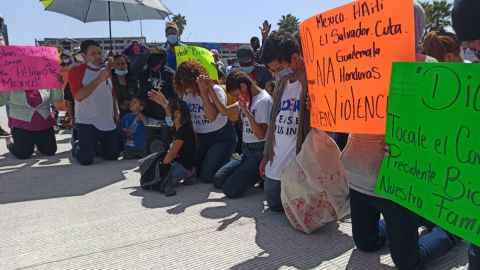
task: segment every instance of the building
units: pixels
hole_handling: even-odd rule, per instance
[[[94,40],[98,42],[106,53],[110,51],[110,38],[46,38],[43,40],[36,40],[36,46],[50,46],[54,47],[61,48],[61,42],[65,40],[71,40],[74,47],[79,46],[82,41],[87,40]],[[121,52],[125,47],[129,45],[132,41],[137,40],[142,43],[146,43],[146,37],[116,37],[112,38],[113,46],[113,51],[117,53]]]

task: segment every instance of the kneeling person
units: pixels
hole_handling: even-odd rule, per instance
[[[265,141],[265,137],[267,130],[273,103],[271,96],[264,90],[260,89],[249,77],[245,72],[239,71],[234,71],[227,76],[226,86],[227,92],[239,101],[231,106],[226,106],[217,98],[212,87],[209,94],[221,114],[226,115],[241,113],[241,117],[243,124],[243,143],[242,148],[243,154],[225,165],[214,175],[214,184],[216,188],[222,188],[226,196],[230,198],[236,198],[241,196],[257,183],[261,178],[258,169],[258,165],[262,159]]]
[[[117,160],[119,156],[120,137],[118,133],[115,119],[119,116],[119,112],[116,99],[113,93],[110,77],[111,68],[100,68],[103,60],[103,52],[98,42],[90,40],[81,43],[81,51],[88,63],[72,67],[69,73],[69,82],[72,94],[75,100],[75,122],[77,129],[78,139],[72,151],[74,157],[83,165],[89,165],[93,163],[96,154],[96,150],[99,142],[101,149],[101,155],[104,159],[111,160]]]
[[[146,106],[146,102],[134,96],[129,105],[130,113],[126,114],[122,119],[121,127],[123,132],[123,148],[124,146],[123,155],[123,159],[130,159],[141,158],[145,157],[147,152],[145,148],[146,147],[145,126],[149,124],[150,119],[142,114],[142,112]]]

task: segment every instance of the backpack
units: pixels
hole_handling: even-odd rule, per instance
[[[166,155],[166,151],[161,153],[154,153],[144,158],[139,160],[139,169],[141,176],[140,180],[140,184],[141,188],[145,190],[156,191],[164,193],[168,196],[175,195],[175,191],[171,185],[169,185],[169,180],[174,167],[170,164],[163,164],[162,161]]]

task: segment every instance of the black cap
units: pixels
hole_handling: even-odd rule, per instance
[[[254,51],[251,46],[247,45],[244,45],[238,48],[236,55],[237,55],[237,61],[240,62],[250,62],[252,59],[254,55]]]
[[[480,0],[456,0],[452,12],[452,25],[458,37],[462,41],[467,41],[480,40]]]

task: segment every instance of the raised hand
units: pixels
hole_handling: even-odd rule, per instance
[[[159,91],[153,89],[148,92],[148,96],[150,100],[154,101],[160,105],[165,108],[166,107],[168,106],[168,101],[163,94]]]
[[[196,80],[199,89],[202,94],[208,94],[208,93],[212,88],[213,90],[213,83],[208,77],[204,75],[200,75],[197,79],[197,82]]]
[[[269,20],[265,20],[263,23],[262,27],[259,27],[259,29],[260,29],[263,40],[265,40],[267,39],[269,34],[271,30],[271,24],[267,21]]]

